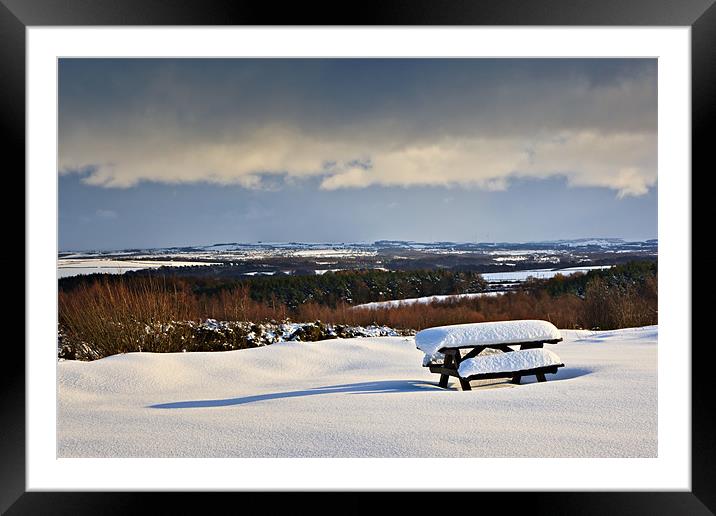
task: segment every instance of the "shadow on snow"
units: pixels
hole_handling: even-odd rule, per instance
[[[353,394],[374,394],[443,391],[436,383],[406,380],[396,380],[392,381],[383,381],[365,382],[327,386],[301,390],[271,393],[224,399],[204,400],[195,400],[172,402],[151,405],[147,408],[164,409],[197,408],[223,407],[247,404],[262,401],[330,394],[348,393]],[[556,375],[548,375],[548,381],[557,381],[570,379],[590,374],[592,370],[581,368],[561,368]],[[524,377],[523,384],[534,383],[534,377]],[[475,386],[475,390],[479,390],[480,386]]]
[[[208,400],[197,400],[166,403],[150,405],[149,408],[169,409],[174,408],[195,408],[218,407],[240,405],[262,401],[277,399],[311,396],[325,394],[350,393],[355,394],[398,393],[442,390],[437,385],[427,382],[399,380],[395,381],[384,381],[366,382],[319,387],[310,389],[248,396],[235,398]]]

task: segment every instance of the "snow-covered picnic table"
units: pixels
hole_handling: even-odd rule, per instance
[[[563,340],[559,330],[549,322],[540,320],[516,320],[512,321],[463,324],[428,328],[417,333],[415,340],[417,348],[424,352],[423,366],[429,367],[431,372],[440,374],[439,386],[447,388],[449,376],[457,377],[463,390],[471,390],[470,380],[500,378],[511,378],[513,383],[519,384],[523,376],[534,375],[540,383],[546,381],[545,374],[553,374],[564,365],[556,354],[543,348],[544,343],[554,344]],[[519,346],[519,350],[513,349],[512,346]],[[461,350],[468,350],[464,356]]]

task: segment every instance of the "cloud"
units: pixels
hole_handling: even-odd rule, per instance
[[[564,176],[571,186],[612,188],[619,196],[643,195],[656,183],[656,64],[648,60],[523,60],[397,61],[391,69],[383,62],[286,61],[242,63],[238,61],[210,64],[216,68],[195,70],[196,64],[154,62],[137,69],[114,65],[104,72],[113,80],[102,90],[82,94],[83,67],[61,69],[60,128],[60,173],[82,173],[85,184],[122,189],[147,181],[174,183],[203,182],[240,185],[250,189],[277,189],[282,183],[316,176],[324,190],[381,186],[458,186],[504,191],[513,178]],[[351,82],[343,72],[354,71]]]

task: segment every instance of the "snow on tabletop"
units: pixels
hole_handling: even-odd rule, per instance
[[[530,349],[498,354],[494,354],[467,359],[461,362],[458,369],[458,373],[463,378],[478,374],[504,372],[515,372],[525,370],[562,364],[559,357],[554,353],[545,349]]]
[[[562,339],[558,329],[551,323],[541,320],[516,320],[512,321],[477,323],[443,326],[425,329],[417,333],[415,339],[416,347],[428,355],[432,355],[445,348],[474,345],[487,345],[556,340]]]

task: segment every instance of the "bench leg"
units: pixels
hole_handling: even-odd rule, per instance
[[[536,376],[538,382],[546,382],[546,378],[544,373],[537,373]]]
[[[517,375],[513,376],[510,382],[510,383],[514,384],[519,385],[521,381],[521,375]]]
[[[456,362],[454,355],[446,349],[445,358],[443,363],[443,367],[451,369],[457,369],[458,362]],[[448,388],[448,383],[449,375],[445,374],[441,374],[439,384],[440,388]]]
[[[471,387],[469,381],[461,378],[459,379],[460,385],[463,391],[470,391],[471,389]]]

